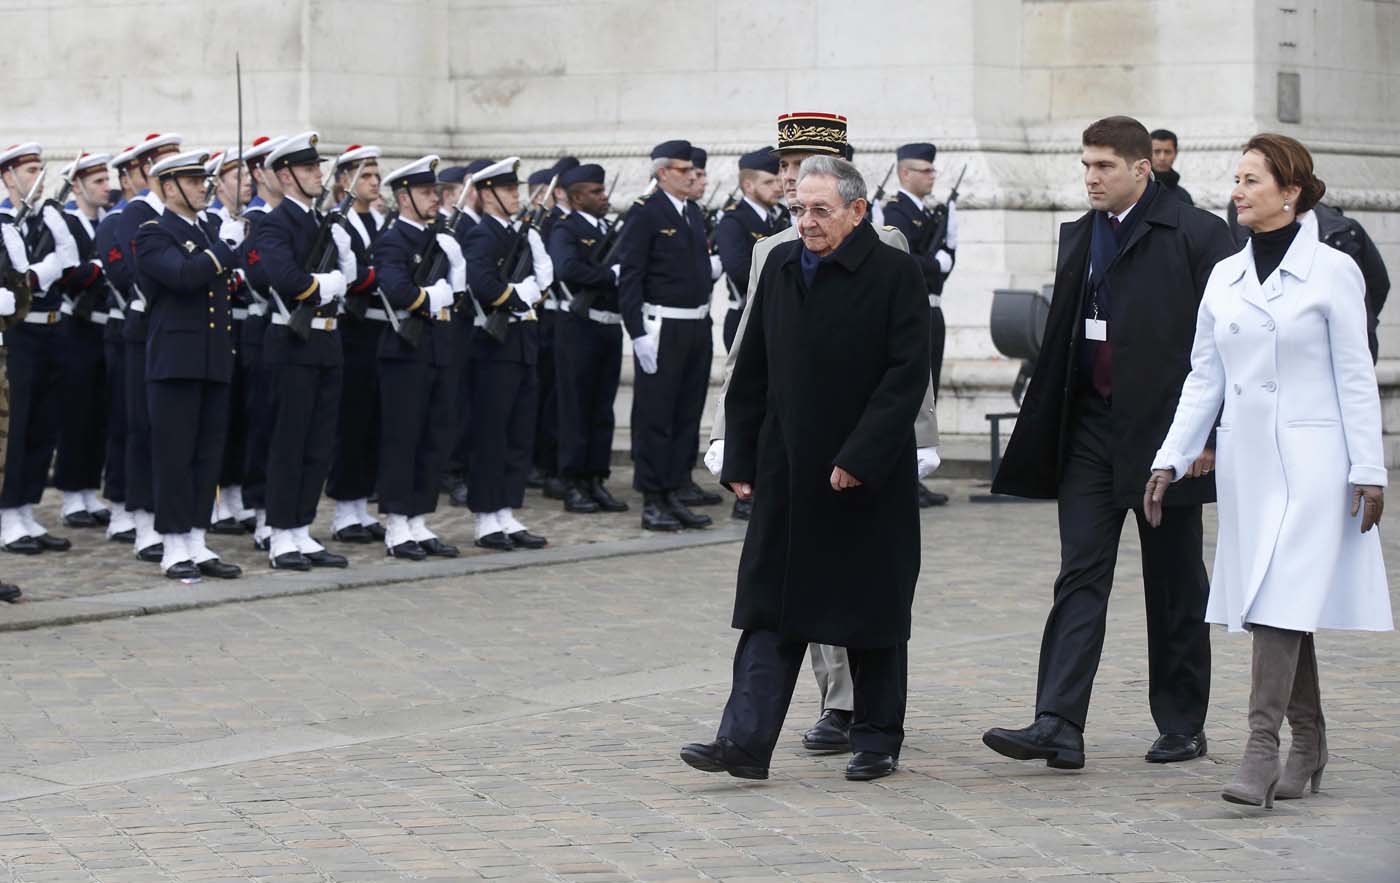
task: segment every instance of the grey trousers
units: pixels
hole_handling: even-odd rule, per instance
[[[833,709],[851,711],[854,706],[854,695],[853,680],[847,652],[844,647],[812,643],[808,646],[812,668],[822,696],[822,710]]]

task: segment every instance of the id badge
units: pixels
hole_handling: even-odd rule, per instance
[[[1085,318],[1085,335],[1086,339],[1096,341],[1107,341],[1107,321],[1090,318]]]

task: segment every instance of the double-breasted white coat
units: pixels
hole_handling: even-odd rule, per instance
[[[1254,266],[1252,243],[1214,267],[1200,306],[1191,363],[1172,425],[1152,468],[1173,468],[1180,479],[1203,448],[1219,414],[1216,449],[1219,532],[1206,620],[1237,631],[1256,624],[1310,632],[1319,629],[1390,630],[1393,623],[1378,528],[1360,534],[1360,516],[1350,515],[1352,485],[1385,485],[1380,402],[1368,345],[1363,276],[1351,258],[1300,231],[1275,271],[1261,285]]]

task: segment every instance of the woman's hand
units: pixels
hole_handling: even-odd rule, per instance
[[[1175,472],[1171,469],[1157,469],[1152,471],[1145,489],[1143,507],[1145,516],[1149,524],[1154,528],[1159,527],[1162,519],[1162,504],[1165,493],[1175,477]]]
[[[1384,506],[1384,490],[1381,486],[1363,485],[1355,485],[1353,489],[1352,497],[1351,516],[1355,517],[1359,510],[1362,515],[1360,531],[1364,534],[1381,522]]]

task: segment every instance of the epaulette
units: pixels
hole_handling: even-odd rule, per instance
[[[152,219],[138,225],[141,227],[152,225],[159,224],[159,219]]]
[[[897,228],[891,225],[885,224],[887,225],[883,225],[883,229],[890,232],[894,232]]]
[[[755,241],[756,243],[762,241],[769,236],[761,234],[756,234],[757,237]]]
[[[884,203],[886,205],[890,205],[898,203],[898,194],[887,198]]]

